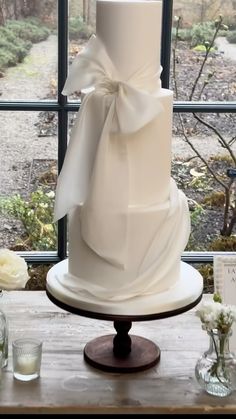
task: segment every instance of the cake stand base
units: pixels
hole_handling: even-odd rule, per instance
[[[161,352],[158,346],[151,341],[145,338],[133,335],[128,335],[132,325],[132,321],[153,320],[177,315],[189,310],[199,303],[202,297],[202,292],[199,297],[190,304],[177,309],[166,312],[147,315],[126,316],[92,312],[68,305],[54,297],[50,291],[46,289],[47,297],[55,304],[67,311],[87,317],[108,320],[113,320],[115,329],[118,334],[106,335],[94,339],[87,343],[84,349],[84,358],[87,363],[94,367],[103,371],[110,372],[129,373],[141,371],[148,369],[154,366],[159,362]]]
[[[160,348],[148,339],[132,335],[127,335],[131,327],[131,322],[127,321],[121,322],[117,321],[113,323],[118,335],[106,335],[95,339],[86,344],[84,351],[84,358],[89,364],[104,371],[119,372],[126,372],[130,373],[145,370],[157,364],[160,358]]]

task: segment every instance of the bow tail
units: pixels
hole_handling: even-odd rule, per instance
[[[127,180],[129,175],[128,170],[128,161],[126,139],[122,134],[112,133],[112,126],[115,116],[115,99],[114,99],[108,112],[99,143],[92,175],[88,197],[82,208],[81,215],[81,231],[83,239],[93,251],[110,263],[120,268],[124,269],[126,265],[127,247],[127,227],[128,217],[127,210],[128,206],[129,186]]]
[[[94,119],[94,114],[100,116],[101,112],[98,114],[98,107],[101,111],[101,106],[95,95],[89,94],[84,98],[72,131],[62,169],[58,178],[56,192],[54,211],[54,222],[66,215],[70,210],[84,202],[87,197],[91,175],[96,153],[97,143],[99,139],[97,133],[97,129],[102,128],[105,118],[105,114],[96,120],[97,123],[95,131],[93,123]]]

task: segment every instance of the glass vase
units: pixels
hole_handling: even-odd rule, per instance
[[[0,290],[0,352],[2,355],[1,361],[2,365],[2,368],[6,366],[7,366],[8,360],[8,324],[6,316],[4,312],[1,308],[1,302],[3,293]]]
[[[222,333],[218,330],[212,330],[206,333],[208,333],[210,339],[209,348],[198,360],[195,369],[195,375],[200,386],[208,393],[215,396],[222,397],[230,395],[232,391],[236,389],[236,359],[234,353],[231,352],[229,346],[230,337],[232,333],[231,329],[228,333]]]

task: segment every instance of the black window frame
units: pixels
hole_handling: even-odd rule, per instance
[[[36,102],[30,101],[23,101],[19,102],[15,101],[0,101],[0,111],[55,111],[58,115],[58,169],[60,173],[66,151],[68,132],[68,113],[78,111],[80,106],[80,102],[69,102],[67,98],[61,94],[67,76],[68,66],[68,14],[69,0],[57,0],[58,14],[58,93],[57,100],[45,102],[41,101]],[[161,64],[163,68],[161,78],[163,88],[169,88],[171,48],[172,12],[173,14],[173,0],[163,0],[162,24],[161,55]],[[66,217],[58,221],[58,242],[57,251],[47,252],[19,252],[25,259],[28,263],[45,264],[59,262],[67,257],[67,224]],[[180,102],[174,102],[173,111],[177,113],[236,113],[236,102]],[[213,261],[213,255],[218,254],[225,254],[228,252],[183,252],[182,260],[191,263],[208,263]]]

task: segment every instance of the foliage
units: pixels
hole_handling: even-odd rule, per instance
[[[210,194],[203,199],[203,203],[209,206],[214,207],[218,207],[222,208],[224,206],[225,200],[225,195],[223,191],[215,191]]]
[[[180,28],[178,32],[178,40],[185,41],[191,41],[192,37],[192,29],[188,28]],[[176,31],[174,27],[172,29],[172,40],[174,40],[176,36]]]
[[[197,44],[199,45],[196,45],[193,49],[194,51],[199,52],[203,52],[205,53],[207,49],[207,45]],[[216,51],[216,50],[213,46],[210,50],[210,52],[212,52]]]
[[[32,46],[32,43],[41,41],[47,38],[50,32],[48,28],[44,27],[36,18],[32,19],[28,19],[15,21],[16,20],[7,21],[5,26],[0,27],[0,69],[2,70],[7,67],[15,65],[23,60]]]
[[[9,65],[12,65],[22,61],[27,54],[29,49],[31,45],[31,43],[26,43],[20,42],[14,43],[10,42],[6,39],[2,38],[2,40],[0,37],[0,51],[1,51],[6,54],[11,54],[12,58],[10,59],[9,57]]]
[[[33,265],[29,264],[29,268],[28,270],[30,279],[28,281],[25,288],[27,290],[45,290],[46,288],[46,279],[48,271],[53,265],[52,264],[46,265],[42,264],[38,265]]]
[[[21,243],[25,249],[36,250],[54,250],[56,246],[57,235],[56,224],[53,223],[53,212],[54,192],[51,191],[46,193],[40,188],[30,194],[29,200],[25,200],[18,194],[8,198],[0,198],[0,212],[21,221],[25,231],[24,241]]]
[[[16,65],[17,61],[16,57],[9,51],[7,50],[5,50],[0,47],[0,70],[3,70],[4,68]]]
[[[214,289],[214,273],[213,264],[203,264],[197,267],[197,268],[199,272],[202,276],[204,281],[204,288],[203,292],[206,293],[212,293]]]
[[[197,226],[198,223],[200,222],[202,214],[204,213],[204,210],[202,206],[195,201],[194,202],[194,208],[193,205],[190,213],[191,221],[191,223],[192,227]],[[192,199],[191,202],[193,203]]]
[[[190,213],[191,231],[187,246],[186,247],[185,251],[191,251],[194,247],[196,251],[196,245],[195,232],[197,231],[198,227],[201,222],[204,211],[203,207],[195,201],[191,199],[188,199],[189,209],[190,209]],[[200,243],[199,246],[197,250],[202,251]]]
[[[205,42],[209,42],[212,38],[214,33],[214,28],[212,22],[204,22],[202,23],[198,23],[194,25],[193,24],[192,33],[191,46],[193,47],[200,44],[205,44]]]
[[[178,26],[178,21],[180,18],[179,24],[178,33],[176,33],[176,29],[174,26],[172,29],[172,40],[175,40],[177,35],[177,39],[181,41],[189,41],[192,48],[193,48],[199,45],[203,47],[206,43],[210,41],[214,35],[215,29],[215,23],[210,21],[194,24],[192,28],[181,28],[182,17],[175,17],[174,21]],[[222,25],[218,35],[223,36],[227,36],[227,25]]]
[[[87,24],[83,22],[82,18],[79,16],[75,17],[70,17],[69,20],[69,39],[72,40],[87,39],[91,36],[92,32],[92,30]]]
[[[44,40],[49,36],[50,32],[50,30],[42,25],[37,19],[26,19],[24,20],[10,20],[6,22],[6,27],[10,29],[15,35],[17,37],[26,41],[30,41],[34,43],[39,42]]]
[[[210,245],[209,246],[209,250],[212,251],[222,251],[235,252],[236,250],[236,237],[232,235],[232,236],[229,237],[221,236],[212,241]]]

